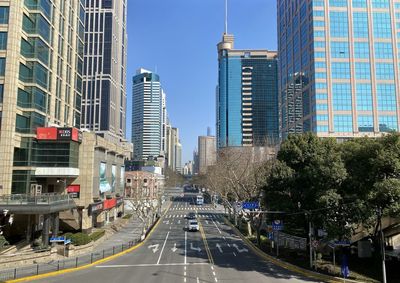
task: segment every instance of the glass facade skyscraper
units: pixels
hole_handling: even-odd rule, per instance
[[[279,83],[281,114],[280,125],[283,138],[292,133],[314,132],[323,137],[328,136],[347,138],[362,136],[377,136],[381,133],[399,129],[399,86],[400,8],[400,0],[283,0],[277,1],[278,21],[278,35],[280,79]]]
[[[232,146],[256,146],[274,143],[279,139],[278,88],[277,53],[273,51],[261,50],[235,50],[233,47],[234,40],[233,35],[224,33],[222,42],[218,44],[219,62],[219,78],[217,90],[217,114],[217,148]]]
[[[126,125],[126,77],[127,37],[126,28],[127,0],[99,1],[85,0],[85,10],[83,15],[85,19],[85,30],[84,31],[85,43],[83,69],[83,79],[82,128],[89,129],[104,137],[117,141],[121,139],[125,139]]]

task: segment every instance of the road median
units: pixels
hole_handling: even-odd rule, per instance
[[[335,277],[305,269],[287,262],[283,261],[264,252],[248,239],[224,216],[224,222],[232,228],[235,234],[239,236],[255,254],[265,260],[283,268],[296,273],[312,279],[321,280],[325,282],[334,283],[339,282],[343,282],[344,278]],[[347,279],[344,281],[348,282],[359,283],[363,282]]]

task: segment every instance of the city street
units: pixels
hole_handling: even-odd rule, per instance
[[[299,276],[265,261],[253,254],[240,238],[236,236],[228,225],[224,224],[222,212],[215,210],[213,206],[209,204],[198,206],[189,203],[195,194],[185,194],[184,197],[176,197],[170,207],[143,246],[130,253],[113,260],[88,269],[43,279],[35,282],[84,282],[88,283],[101,282],[152,282],[156,283],[163,282],[259,282],[304,282],[312,280]],[[187,221],[185,217],[189,212],[195,212],[200,223],[200,231],[190,233],[186,229]]]

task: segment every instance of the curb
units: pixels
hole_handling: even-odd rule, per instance
[[[261,250],[245,237],[243,235],[225,216],[223,221],[232,228],[236,235],[238,235],[250,248],[254,253],[266,261],[271,262],[276,265],[283,268],[288,270],[299,274],[309,278],[321,280],[325,282],[334,283],[339,282],[344,283],[343,278],[335,277],[312,271],[305,269],[287,262],[281,260],[267,254]],[[358,281],[347,279],[346,278],[345,282],[362,283],[361,281]]]
[[[3,282],[7,283],[13,283],[24,282],[46,278],[55,276],[76,271],[78,271],[89,268],[94,266],[111,260],[126,254],[144,245],[148,238],[153,232],[160,222],[160,219],[165,216],[169,209],[172,203],[171,203],[161,217],[157,219],[150,229],[151,229],[146,235],[145,239],[137,244],[123,251],[105,258],[98,260],[92,263],[80,266],[75,268],[75,267],[57,271],[36,275],[25,277],[17,279],[7,280]]]

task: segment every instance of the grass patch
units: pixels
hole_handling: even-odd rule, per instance
[[[67,239],[71,239],[72,244],[76,246],[85,245],[91,242],[92,241],[88,234],[87,234],[79,232],[77,233],[67,233],[64,235],[66,238]]]
[[[132,216],[132,214],[127,214],[121,218],[125,219],[130,219]]]
[[[99,230],[95,232],[94,232],[91,234],[89,236],[92,241],[96,241],[105,235],[105,230]]]

